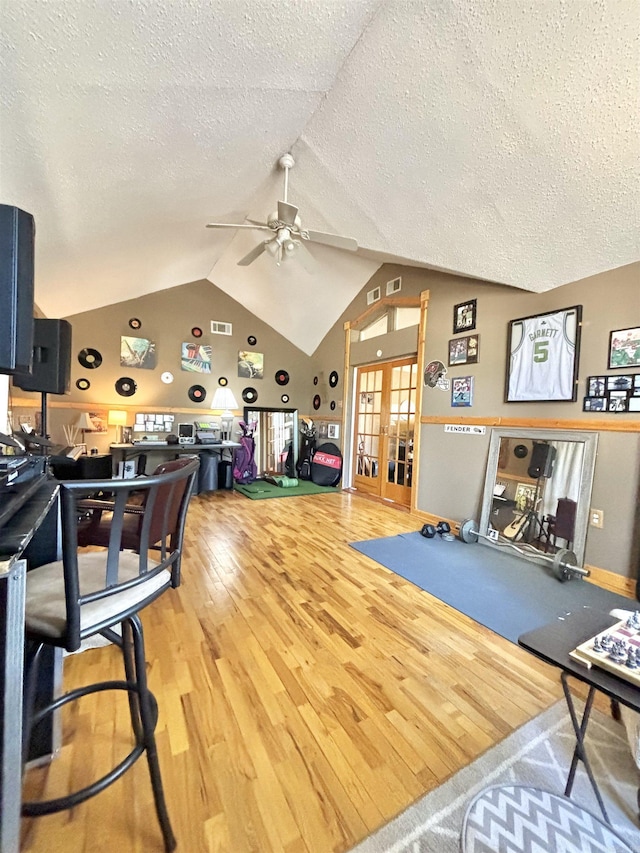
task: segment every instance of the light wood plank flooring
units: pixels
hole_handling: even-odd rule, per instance
[[[562,696],[556,671],[350,548],[348,542],[419,529],[419,524],[407,514],[348,493],[257,501],[223,490],[193,499],[190,511],[181,589],[167,593],[146,611],[144,619],[151,686],[159,702],[158,744],[169,807],[180,849],[189,853],[326,853],[344,851]],[[23,822],[23,852],[36,853],[95,851],[162,851],[153,805],[145,760],[99,796],[69,812]],[[65,711],[62,753],[48,768],[29,772],[25,793],[58,795],[103,773],[125,754],[130,735],[126,697],[103,694],[83,700]],[[91,650],[65,659],[65,686],[121,676],[119,655],[113,648]]]

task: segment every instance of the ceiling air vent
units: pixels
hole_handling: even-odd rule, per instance
[[[215,334],[232,336],[232,324],[227,322],[215,321],[211,321],[211,333]]]
[[[370,305],[377,301],[379,301],[381,297],[381,292],[380,287],[376,287],[367,293],[367,305]]]
[[[386,287],[386,295],[388,296],[396,293],[401,290],[402,281],[401,277],[397,278],[387,282]]]

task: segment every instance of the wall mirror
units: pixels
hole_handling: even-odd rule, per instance
[[[496,548],[512,544],[529,554],[534,561],[541,553],[553,557],[559,550],[567,548],[574,552],[579,566],[583,565],[598,437],[597,433],[554,430],[524,429],[492,429],[479,531],[495,538],[495,544],[480,537],[479,542]]]
[[[288,451],[291,444],[293,454],[294,464],[298,457],[298,414],[297,409],[287,408],[274,408],[247,406],[244,410],[244,423],[256,422],[257,426],[254,434],[255,442],[255,459],[259,475],[285,474],[285,464]]]

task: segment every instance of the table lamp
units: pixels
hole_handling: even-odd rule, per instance
[[[116,426],[117,430],[117,436],[116,434],[117,443],[123,443],[123,434],[122,436],[123,429],[127,424],[127,412],[123,410],[108,410],[108,424],[111,425]]]
[[[88,412],[84,412],[79,415],[75,425],[81,432],[82,436],[82,444],[85,444],[85,433],[88,432],[95,431],[95,426]]]
[[[233,424],[234,415],[231,409],[238,409],[238,404],[231,390],[227,386],[216,388],[211,406],[212,410],[222,410],[220,416],[222,427],[222,436],[223,440],[230,440]]]

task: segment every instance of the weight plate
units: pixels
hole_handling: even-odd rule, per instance
[[[134,317],[129,319],[128,324],[131,329],[138,330],[141,328],[142,324],[141,320],[138,318]]]
[[[206,396],[206,390],[203,386],[199,385],[192,385],[188,390],[188,395],[190,400],[194,402],[200,403],[204,401]]]
[[[78,355],[78,361],[85,369],[97,369],[102,363],[102,355],[98,350],[90,348],[84,348]]]
[[[191,329],[191,333],[193,337],[198,338],[202,337],[203,333],[201,328],[199,327],[194,327]]]
[[[476,524],[473,519],[465,519],[460,526],[459,536],[462,541],[466,543],[474,543],[478,541],[478,534]]]
[[[75,383],[77,388],[82,391],[90,389],[90,383],[88,379],[84,378],[80,378]]]
[[[332,388],[337,386],[339,379],[339,377],[337,371],[333,371],[330,373],[329,380],[329,384]]]
[[[116,381],[115,388],[118,394],[125,397],[129,397],[134,395],[137,389],[136,381],[128,377],[122,377]]]
[[[161,381],[166,384],[171,384],[174,380],[173,374],[170,372],[164,372],[161,376]]]
[[[287,385],[289,381],[289,373],[285,370],[278,370],[275,375],[275,380],[278,385],[283,386]]]
[[[242,399],[247,403],[253,403],[257,401],[258,395],[256,388],[248,387],[242,390]]]
[[[561,549],[554,555],[552,568],[554,575],[562,582],[572,579],[574,575],[571,571],[571,566],[577,566],[577,558],[574,552],[568,549]]]
[[[318,410],[320,408],[321,402],[321,398],[319,394],[316,394],[313,399],[313,406],[314,410]]]

